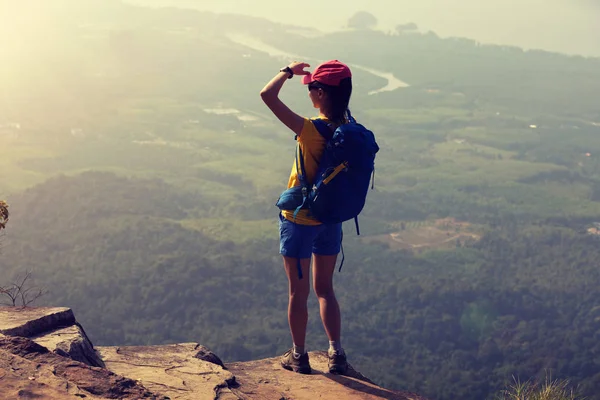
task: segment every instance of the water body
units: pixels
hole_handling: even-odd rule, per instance
[[[383,72],[378,70],[367,67],[357,65],[353,63],[352,67],[368,72],[374,75],[382,78],[388,81],[387,85],[379,89],[372,91],[367,94],[372,95],[379,93],[393,91],[397,89],[410,87],[410,85],[394,76],[392,73]]]
[[[261,40],[240,34],[231,34],[227,35],[230,40],[236,43],[252,49],[258,51],[266,53],[272,57],[281,59],[285,61],[294,60],[301,60],[321,62],[325,60],[317,60],[313,58],[291,53],[277,48],[265,43]],[[361,70],[372,74],[383,79],[387,80],[387,84],[381,88],[367,93],[370,95],[374,95],[379,93],[393,91],[401,88],[405,88],[410,86],[409,84],[399,79],[391,73],[382,71],[368,67],[352,64],[348,64],[351,68]]]

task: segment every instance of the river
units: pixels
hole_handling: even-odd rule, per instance
[[[325,60],[317,60],[311,57],[290,53],[272,46],[264,42],[259,39],[240,34],[229,34],[228,37],[231,41],[257,51],[267,53],[269,56],[287,61],[294,60],[300,60],[321,62]],[[369,73],[386,80],[387,84],[379,89],[373,90],[367,94],[374,95],[379,93],[388,92],[403,88],[409,87],[409,84],[397,78],[393,73],[381,71],[376,69],[354,64],[347,64],[353,69],[358,69]]]

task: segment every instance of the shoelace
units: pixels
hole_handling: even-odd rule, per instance
[[[328,353],[329,357],[344,356],[345,354],[346,353],[342,350],[340,351],[334,351],[332,352],[328,351]]]

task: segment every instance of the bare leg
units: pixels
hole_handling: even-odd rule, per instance
[[[337,258],[337,255],[321,255],[313,254],[313,286],[319,302],[320,308],[320,314],[322,322],[329,340],[339,342],[341,334],[341,318],[339,305],[335,296],[333,285],[333,275]]]
[[[298,274],[298,259],[284,256],[284,264],[289,283],[289,291],[288,320],[293,342],[298,346],[305,347],[305,341],[308,318],[307,302],[310,290],[309,272],[310,264],[310,258],[300,260],[301,264],[303,279],[299,279]]]

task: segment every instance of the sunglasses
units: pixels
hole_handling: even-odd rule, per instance
[[[318,82],[316,81],[314,81],[308,84],[308,89],[309,91],[319,89],[324,89],[324,86]]]

